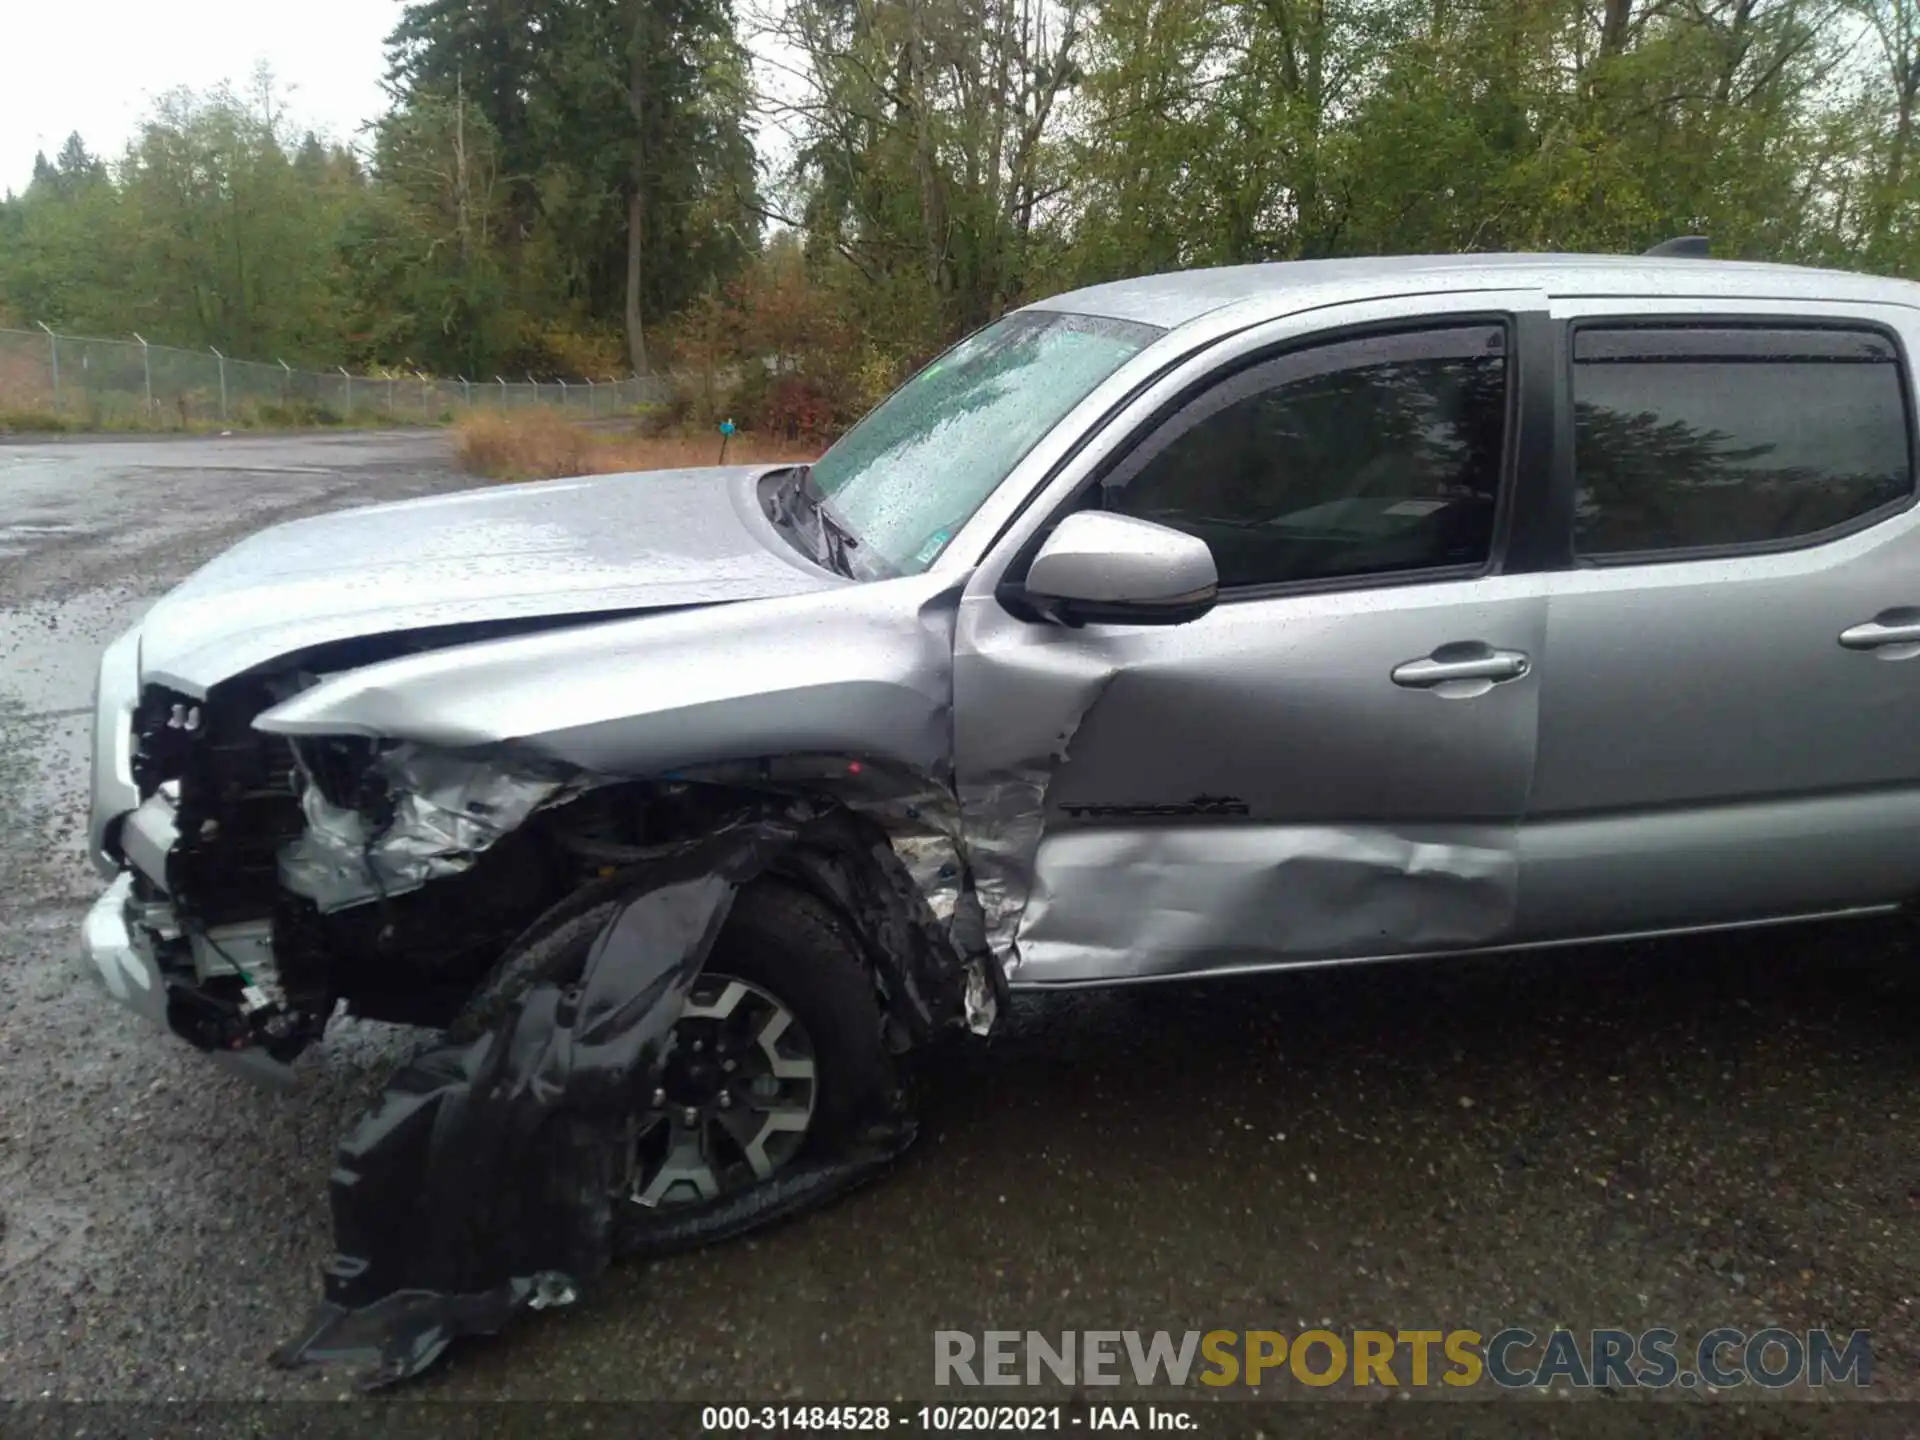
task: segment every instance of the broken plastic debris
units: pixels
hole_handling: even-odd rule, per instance
[[[498,1332],[521,1310],[572,1303],[611,1261],[614,1208],[625,1180],[627,1117],[641,1088],[650,1088],[672,1047],[673,1029],[741,886],[775,862],[832,896],[852,918],[882,978],[886,1006],[915,1033],[965,1013],[956,991],[967,983],[939,925],[891,848],[843,810],[821,816],[792,803],[745,818],[603,884],[621,905],[595,937],[577,982],[537,979],[486,1031],[471,1039],[442,1038],[399,1069],[380,1098],[341,1145],[330,1184],[337,1252],[323,1268],[326,1295],[298,1336],[274,1355],[282,1366],[336,1361],[360,1365],[369,1389],[403,1380],[430,1367],[456,1337]],[[648,1241],[655,1248],[722,1237],[815,1204],[874,1175],[912,1142],[912,1122],[897,1114],[873,1117],[862,1144],[843,1157],[797,1165],[675,1227],[671,1214]]]

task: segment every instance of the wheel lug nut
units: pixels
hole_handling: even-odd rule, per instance
[[[699,1117],[699,1112],[697,1108],[692,1106],[685,1107],[683,1119],[686,1125],[691,1126],[695,1125],[698,1121]]]
[[[738,1067],[738,1062],[732,1059],[726,1059],[722,1061],[721,1068],[724,1072],[730,1074],[735,1072]]]
[[[654,1109],[664,1108],[667,1098],[665,1088],[656,1088],[653,1093],[651,1102]]]
[[[733,1102],[733,1098],[730,1092],[724,1090],[719,1093],[717,1099],[717,1103],[720,1109],[730,1109]]]

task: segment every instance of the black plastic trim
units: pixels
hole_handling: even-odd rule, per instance
[[[1519,313],[1515,321],[1518,360],[1513,474],[1508,483],[1511,498],[1508,533],[1501,551],[1500,574],[1515,574],[1560,571],[1572,568],[1571,523],[1573,508],[1570,431],[1570,385],[1563,385],[1565,332],[1544,310]]]

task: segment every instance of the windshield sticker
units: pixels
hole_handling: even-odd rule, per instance
[[[951,538],[951,531],[944,528],[933,533],[914,555],[915,563],[923,566],[931,563],[941,552]]]

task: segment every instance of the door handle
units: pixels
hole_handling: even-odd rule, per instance
[[[1402,663],[1391,671],[1390,677],[1395,684],[1408,688],[1431,689],[1450,687],[1445,693],[1463,697],[1484,693],[1494,684],[1523,677],[1530,671],[1530,658],[1523,652],[1496,649],[1472,642],[1465,644],[1443,646],[1428,657]]]
[[[1867,622],[1855,625],[1843,631],[1838,638],[1842,647],[1858,651],[1880,650],[1887,647],[1920,645],[1920,615],[1912,611],[1892,611]]]

